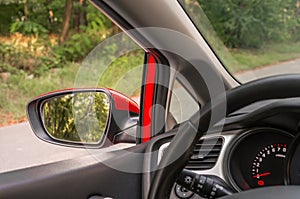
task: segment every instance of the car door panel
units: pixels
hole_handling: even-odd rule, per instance
[[[112,152],[107,152],[109,159],[109,164],[100,163],[94,155],[79,158],[20,170],[17,171],[4,173],[0,175],[0,198],[23,198],[21,199],[28,198],[33,199],[37,198],[78,199],[89,198],[93,196],[101,198],[101,197],[122,198],[141,198],[141,174],[139,173],[122,171],[110,167],[109,165],[121,165],[125,168],[134,168],[141,171],[143,161],[136,157],[130,153],[126,153],[122,150]],[[140,153],[144,151],[145,143],[126,150],[135,153]]]

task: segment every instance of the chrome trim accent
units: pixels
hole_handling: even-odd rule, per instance
[[[223,139],[223,143],[218,160],[213,168],[205,170],[191,170],[194,172],[198,174],[205,175],[214,175],[219,177],[225,181],[226,182],[230,184],[231,183],[227,180],[226,175],[227,171],[223,170],[225,169],[224,165],[228,164],[224,161],[228,158],[224,156],[229,149],[230,144],[232,144],[233,139],[235,139],[240,133],[237,131],[229,131],[227,132],[222,132],[220,135],[219,133],[211,134],[203,136],[200,140],[207,139],[217,138],[221,138]],[[171,142],[167,142],[160,147],[158,151],[158,155],[157,164],[159,164],[159,163],[162,158],[164,151],[168,146]]]
[[[164,152],[168,146],[169,146],[170,142],[168,142],[164,144],[159,148],[158,153],[158,157],[157,164],[158,166],[162,158]]]

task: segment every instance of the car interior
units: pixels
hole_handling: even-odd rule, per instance
[[[68,160],[7,172],[0,174],[0,198],[90,199],[113,198],[136,199],[140,198],[151,199],[169,198],[180,199],[222,198],[226,199],[271,198],[299,198],[300,190],[299,186],[300,150],[299,123],[300,119],[300,76],[296,74],[288,74],[263,78],[242,84],[224,67],[222,61],[179,1],[171,0],[91,0],[90,2],[108,17],[145,51],[144,65],[139,106],[129,98],[109,89],[78,89],[50,93],[33,99],[26,107],[31,126],[38,139],[66,147],[79,147],[87,149],[89,155]],[[104,119],[109,121],[97,131],[104,131],[102,141],[87,139],[86,143],[70,142],[55,137],[55,131],[47,127],[47,111],[55,99],[59,99],[75,93],[93,93],[98,97],[103,93],[109,110]],[[92,125],[92,122],[83,120],[85,124]]]

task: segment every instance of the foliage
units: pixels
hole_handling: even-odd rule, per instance
[[[95,37],[97,35],[88,35],[90,34],[83,32],[85,33],[78,34],[80,33],[77,33],[73,35],[66,41],[61,45],[53,48],[53,52],[59,57],[63,60],[68,61],[79,61],[83,59],[88,53],[91,50],[96,46],[94,45],[100,42],[99,38]]]
[[[39,74],[55,67],[58,67],[69,61],[81,61],[89,51],[97,44],[116,30],[113,26],[111,21],[102,14],[92,5],[82,6],[78,2],[74,2],[74,8],[84,12],[86,16],[86,24],[82,25],[79,30],[74,29],[70,31],[69,37],[65,42],[60,45],[46,45],[52,49],[42,52],[43,56],[38,56],[36,60],[37,60],[31,68],[34,68],[34,73]],[[56,0],[49,1],[45,0],[30,0],[26,1],[12,0],[3,0],[0,3],[4,8],[10,10],[8,13],[11,20],[9,27],[10,33],[18,32],[28,36],[33,35],[36,37],[42,38],[42,43],[46,44],[47,34],[54,33],[59,34],[63,19],[64,9],[64,1]],[[5,62],[9,65],[18,69],[24,69],[24,61],[29,60],[37,56],[24,49],[21,51],[13,46],[9,46],[13,49],[7,53],[9,58]],[[5,27],[0,29],[0,34],[6,34],[5,29],[9,25],[6,23]],[[72,24],[73,19],[72,17],[71,22]]]
[[[25,3],[27,1],[25,0],[0,0],[0,5],[4,5],[17,4]]]
[[[1,72],[16,72],[16,71],[21,69],[22,70],[33,71],[33,68],[37,62],[34,58],[34,56],[29,52],[23,52],[16,48],[12,45],[2,44],[0,44],[0,57],[1,55],[3,61],[2,62],[1,69],[0,67]]]
[[[67,88],[73,86],[76,73],[79,65],[72,64],[68,64],[63,68],[56,70],[51,70],[46,73],[41,74],[39,77],[36,77],[28,74],[22,70],[18,70],[14,73],[11,73],[11,76],[8,82],[5,83],[0,80],[0,110],[2,120],[0,122],[0,126],[9,122],[13,119],[19,121],[23,121],[26,116],[26,111],[25,107],[27,102],[31,99],[43,93],[59,89]]]
[[[205,0],[198,0],[209,20],[219,36],[227,46],[235,48],[249,48],[257,48],[262,46],[267,41],[280,41],[289,39],[294,36],[293,32],[299,32],[299,18],[296,16],[299,8],[296,7],[296,1],[292,0],[277,0],[273,1],[267,0],[217,0],[213,1]]]
[[[139,96],[140,90],[141,90],[140,85],[142,85],[142,81],[143,61],[144,54],[143,50],[137,50],[132,52],[126,53],[122,56],[121,56],[114,60],[101,77],[99,81],[99,86],[103,86],[112,88],[120,92],[129,96]]]
[[[89,4],[87,7],[87,23],[88,21],[87,27],[84,27],[82,28],[90,34],[95,33],[95,32],[102,33],[102,37],[106,37],[105,33],[106,34],[108,33],[107,30],[111,29],[113,26],[112,22],[100,12],[93,6]]]
[[[17,12],[18,14],[19,6],[17,5],[1,5],[0,3],[0,34],[5,35],[9,35],[10,31],[10,26],[13,21],[12,16],[14,16]]]
[[[86,143],[96,142],[96,143],[100,141],[102,137],[107,123],[107,119],[109,114],[109,99],[105,93],[87,93],[82,93],[70,94],[55,98],[51,99],[44,104],[43,109],[43,119],[45,126],[47,130],[53,137],[64,140],[71,141],[80,141]]]
[[[82,11],[86,18],[86,23],[76,28],[74,22],[75,11],[73,10],[69,33],[64,43],[57,44],[58,39],[61,32],[64,12],[65,0],[0,0],[0,35],[6,35],[12,32],[19,32],[27,36],[28,41],[21,43],[18,38],[14,39],[12,34],[4,41],[0,40],[0,72],[10,72],[11,76],[7,83],[0,80],[0,112],[23,118],[25,117],[25,103],[31,98],[51,90],[61,89],[74,86],[75,77],[78,67],[77,63],[83,60],[86,55],[99,43],[109,36],[119,31],[107,18],[91,5],[83,6],[73,0],[73,9]],[[220,38],[224,41],[230,52],[238,62],[226,64],[235,72],[273,63],[279,60],[286,60],[299,57],[299,52],[300,28],[300,0],[197,0],[201,6]],[[138,52],[126,53],[121,57],[113,62],[99,81],[99,86],[111,87],[127,94],[132,94],[133,90],[137,93],[140,89],[133,86],[140,85],[141,69],[135,66],[143,64],[143,51]],[[128,71],[139,74],[136,79],[129,78],[125,75]],[[110,45],[104,51],[110,52],[115,50],[118,46]],[[205,25],[204,15],[197,15],[199,22]],[[187,5],[192,4],[193,0],[185,0]],[[50,41],[52,35],[57,41]],[[232,56],[227,59],[233,61]],[[252,48],[261,48],[256,51]],[[275,52],[269,49],[278,49]],[[125,80],[119,83],[120,79]]]
[[[232,56],[231,61],[227,63],[228,68],[233,74],[237,72],[254,69],[259,67],[266,66],[290,60],[296,59],[300,57],[300,42],[288,42],[286,43],[278,43],[268,44],[259,49],[230,49],[230,53]],[[234,60],[236,62],[231,62]]]
[[[26,42],[22,43],[20,40],[24,37],[18,39],[9,43],[0,43],[0,56],[2,60],[0,67],[0,72],[9,72],[15,74],[20,70],[30,74],[40,75],[45,72],[52,68],[62,67],[62,62],[56,55],[51,52],[51,47],[48,48],[44,46],[47,43],[44,39],[44,42],[38,41],[40,42]]]
[[[12,24],[10,28],[10,32],[12,33],[19,32],[23,34],[24,35],[33,35],[37,36],[41,34],[45,34],[49,32],[48,31],[46,28],[39,24],[32,21],[27,20],[25,21],[17,21],[13,23]]]
[[[64,60],[71,61],[80,61],[98,44],[104,39],[108,36],[112,34],[114,30],[113,24],[101,13],[95,8],[90,5],[86,7],[87,11],[87,26],[81,26],[80,32],[72,34],[67,41],[65,41],[62,45],[58,46],[53,49],[55,54],[59,56]]]
[[[0,113],[11,116],[18,121],[22,120],[26,118],[25,107],[27,102],[31,99],[43,93],[55,90],[74,87],[80,66],[79,64],[66,62],[63,67],[51,69],[46,72],[42,72],[38,75],[30,75],[23,70],[16,70],[12,72],[9,81],[5,83],[0,80]],[[94,82],[86,83],[84,87],[110,87],[128,95],[129,96],[137,94],[141,88],[136,85],[141,85],[141,80],[142,70],[136,72],[136,74],[131,75],[132,69],[143,64],[143,56],[142,49],[138,52],[134,52],[123,56],[116,60],[107,68],[98,85],[95,85]],[[117,81],[123,76],[126,71],[130,71],[130,76],[125,78],[125,80],[120,83]],[[0,122],[0,126],[7,123],[6,117],[3,116]],[[88,82],[90,77],[89,75],[86,80]],[[138,91],[132,93],[136,88]],[[8,119],[12,119],[9,116]]]

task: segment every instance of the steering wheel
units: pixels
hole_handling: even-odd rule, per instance
[[[224,99],[218,99],[213,107],[209,102],[202,108],[200,113],[194,114],[178,131],[164,154],[164,156],[159,165],[159,169],[155,173],[150,188],[148,199],[158,199],[169,198],[169,195],[178,175],[184,167],[192,154],[193,148],[196,143],[209,128],[212,110],[227,105],[226,116],[241,108],[258,101],[270,99],[279,99],[296,97],[300,97],[300,75],[282,75],[280,76],[270,77],[256,80],[238,87],[226,92],[226,104]],[[285,186],[280,187],[270,187],[259,189],[254,189],[224,197],[224,199],[232,199],[236,198],[240,199],[257,198],[274,199],[281,198],[298,199],[300,194],[300,188],[293,186]],[[186,149],[178,158],[178,149]]]

